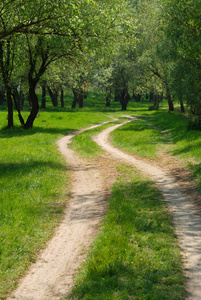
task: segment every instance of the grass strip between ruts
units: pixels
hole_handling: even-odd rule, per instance
[[[120,168],[121,175],[112,188],[112,195],[109,201],[109,208],[101,228],[100,233],[93,244],[90,251],[89,256],[80,272],[71,296],[65,299],[103,300],[104,299],[120,299],[124,300],[129,299],[159,299],[177,300],[185,298],[185,289],[184,287],[185,279],[182,273],[182,268],[181,257],[171,218],[159,192],[151,181],[138,175],[135,169],[122,165]]]

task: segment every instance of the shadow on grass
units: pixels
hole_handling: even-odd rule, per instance
[[[29,129],[26,130],[21,127],[16,127],[9,129],[4,129],[0,130],[0,138],[10,138],[18,136],[31,136],[37,133],[41,133],[56,134],[67,135],[77,130],[78,129],[70,128],[66,128],[60,129],[62,128],[44,127],[36,126],[35,128]]]
[[[192,175],[194,179],[195,179],[197,183],[197,187],[200,192],[201,192],[201,163],[197,164],[189,164],[190,171],[192,172]]]
[[[63,170],[65,171],[69,169],[67,167],[65,164],[55,163],[51,161],[43,161],[35,160],[37,161],[32,160],[31,162],[23,162],[17,163],[19,162],[11,163],[0,163],[0,178],[9,175],[9,178],[15,177],[16,175],[19,176],[19,174],[22,176],[32,172],[35,170],[43,170],[44,166],[45,168],[47,167],[52,169]]]
[[[175,144],[179,142],[179,143],[183,142],[183,146],[181,146],[173,151],[172,154],[174,155],[178,155],[183,153],[187,153],[196,148],[200,148],[201,144],[201,131],[189,130],[187,129],[187,125],[188,121],[183,114],[179,114],[176,112],[166,112],[160,111],[162,112],[156,112],[150,115],[144,115],[140,116],[146,121],[146,120],[157,127],[158,127],[158,129],[163,131],[168,134],[170,134],[172,140]]]
[[[104,222],[104,226],[99,236],[93,245],[88,260],[85,264],[77,283],[72,292],[66,299],[117,299],[121,300],[134,299],[159,299],[177,300],[184,299],[185,294],[183,285],[184,281],[184,277],[182,276],[180,256],[171,221],[166,209],[165,205],[161,200],[161,195],[149,181],[137,181],[130,183],[117,183],[113,191],[113,195],[110,201],[110,207]]]
[[[191,151],[195,151],[196,150],[200,151],[201,148],[201,132],[199,138],[200,140],[198,141],[195,140],[198,138],[194,137],[194,141],[193,142],[193,138],[190,137],[185,139],[184,142],[185,140],[185,144],[184,146],[180,146],[180,148],[178,149],[176,149],[170,152],[174,155],[187,154],[191,152]]]

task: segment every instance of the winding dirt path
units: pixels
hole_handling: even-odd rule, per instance
[[[94,139],[104,150],[110,153],[118,159],[120,159],[135,167],[136,167],[144,173],[150,176],[156,183],[159,189],[162,193],[174,218],[175,230],[179,240],[180,247],[181,247],[185,263],[185,274],[188,279],[187,284],[188,299],[195,300],[201,300],[201,220],[200,213],[194,204],[193,200],[191,199],[185,194],[177,183],[176,180],[160,168],[156,166],[151,165],[128,154],[127,154],[112,146],[108,143],[109,135],[111,132],[121,126],[123,124],[118,124],[103,131],[97,136]]]
[[[191,199],[181,190],[174,178],[170,176],[160,168],[137,159],[111,146],[108,141],[110,132],[122,125],[123,123],[108,128],[97,135],[94,139],[104,150],[111,154],[114,158],[107,156],[107,163],[102,164],[98,161],[89,163],[87,160],[81,159],[71,150],[67,146],[72,138],[76,133],[65,137],[58,141],[58,147],[73,171],[72,188],[72,197],[66,210],[64,219],[62,223],[56,231],[54,236],[40,256],[37,262],[32,265],[28,273],[21,281],[18,288],[9,299],[28,300],[57,300],[67,295],[71,289],[75,272],[86,256],[80,253],[87,249],[97,232],[97,227],[105,212],[105,199],[107,191],[106,181],[104,181],[106,172],[111,172],[110,178],[115,178],[115,173],[112,167],[114,160],[127,162],[129,164],[136,167],[144,173],[150,176],[157,184],[164,196],[174,217],[176,231],[183,254],[186,260],[185,267],[185,272],[188,279],[187,286],[187,290],[189,295],[188,299],[195,300],[201,299],[201,218]]]
[[[89,163],[83,159],[80,159],[72,150],[67,147],[71,141],[71,139],[74,135],[84,131],[83,130],[76,133],[64,137],[57,142],[60,151],[65,157],[68,164],[71,168],[73,172],[72,179],[72,196],[67,207],[63,221],[48,244],[46,249],[42,251],[36,263],[32,265],[28,273],[22,279],[19,286],[9,299],[30,300],[57,300],[67,295],[71,288],[75,272],[85,258],[84,253],[90,244],[94,236],[97,231],[97,227],[105,211],[105,203],[106,191],[104,187],[100,169],[101,167]],[[98,126],[93,126],[87,129],[91,129]]]

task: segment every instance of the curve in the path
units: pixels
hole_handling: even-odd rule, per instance
[[[180,246],[182,250],[185,263],[185,274],[187,278],[187,285],[188,299],[195,300],[201,300],[201,219],[199,214],[194,205],[193,200],[188,197],[181,189],[176,182],[174,178],[170,176],[160,168],[144,162],[110,145],[108,141],[109,134],[114,130],[126,123],[126,122],[108,128],[103,131],[94,138],[98,145],[115,157],[122,160],[135,167],[136,167],[144,173],[150,176],[156,183],[169,207],[174,219],[175,228],[179,241]]]
[[[64,137],[57,142],[60,151],[64,156],[68,164],[71,168],[73,172],[72,179],[72,195],[63,220],[59,227],[56,231],[54,236],[48,244],[46,249],[40,255],[36,263],[32,265],[29,271],[21,281],[18,287],[8,299],[27,300],[58,300],[66,296],[71,289],[73,282],[74,274],[82,262],[85,257],[81,254],[90,244],[96,232],[96,228],[104,213],[105,205],[105,199],[104,188],[102,185],[102,180],[98,168],[86,162],[78,157],[68,146],[71,142],[71,138],[77,134],[101,125],[100,124]]]
[[[74,152],[67,147],[75,133],[67,136],[58,141],[58,147],[65,157],[68,164],[73,170],[72,198],[66,211],[64,219],[47,247],[42,253],[37,262],[33,265],[28,273],[22,280],[18,288],[9,299],[28,300],[56,300],[67,295],[73,283],[73,274],[83,259],[80,254],[82,249],[90,244],[96,226],[100,221],[103,214],[104,193],[101,178],[98,170],[96,166],[90,165],[76,156]],[[188,279],[187,288],[189,295],[188,299],[195,300],[201,300],[201,220],[192,202],[181,190],[174,179],[159,168],[148,164],[133,157],[113,147],[109,144],[108,139],[110,132],[123,125],[123,123],[111,127],[105,130],[95,137],[95,141],[106,151],[110,153],[118,159],[125,161],[129,164],[136,167],[151,177],[157,184],[169,206],[174,217],[176,232],[186,260],[186,275]],[[92,129],[103,124],[87,128]]]

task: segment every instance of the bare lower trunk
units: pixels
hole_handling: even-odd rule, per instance
[[[6,88],[7,101],[8,115],[8,128],[10,128],[14,126],[13,119],[13,105],[11,93],[11,89],[8,85]]]
[[[29,95],[32,106],[30,114],[24,126],[25,130],[26,129],[32,128],[33,124],[34,121],[38,113],[39,109],[38,98],[35,91],[35,85],[31,85],[29,88]]]
[[[5,91],[3,87],[0,87],[0,105],[2,105],[4,103],[5,99]]]
[[[72,108],[76,108],[76,104],[79,103],[79,108],[83,108],[84,104],[84,94],[83,90],[73,88],[72,91],[73,89],[74,99],[72,105],[71,109]]]
[[[181,111],[183,113],[185,113],[185,108],[184,107],[183,100],[181,99],[179,99]]]
[[[52,89],[48,86],[47,85],[48,92],[51,98],[53,106],[56,107],[58,106],[58,91],[55,87],[55,90],[54,88]]]
[[[46,83],[47,82],[43,81],[42,86],[42,95],[41,104],[41,108],[44,109],[46,108]]]
[[[128,92],[127,88],[124,88],[124,89],[121,94],[120,97],[120,101],[123,112],[124,111],[127,109],[127,105],[130,99],[130,96]]]
[[[61,92],[60,96],[61,106],[63,109],[64,105],[64,92],[62,87],[61,89],[60,93]]]
[[[19,103],[18,103],[16,94],[14,91],[13,95],[14,103],[15,103],[15,107],[18,113],[18,115],[21,125],[25,126],[24,125],[24,120],[21,114],[20,107]]]
[[[171,93],[167,93],[168,104],[169,106],[169,111],[174,111],[174,106],[172,98],[170,94]]]

